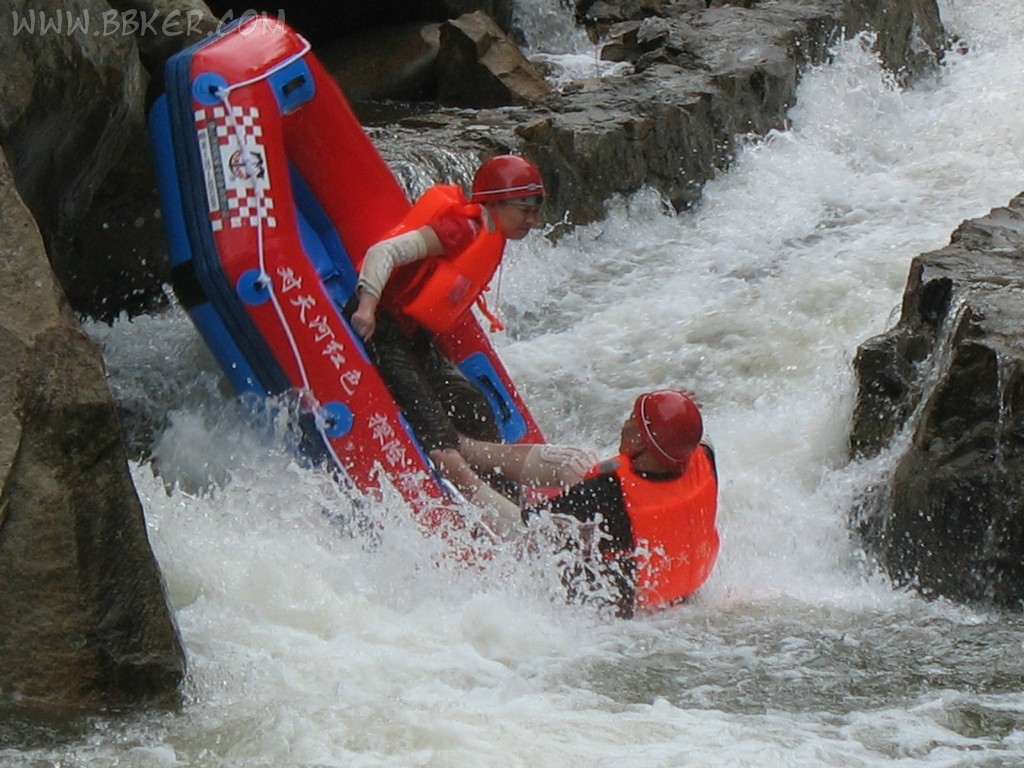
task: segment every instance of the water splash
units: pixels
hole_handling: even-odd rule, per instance
[[[526,51],[530,54],[593,54],[594,47],[583,29],[576,24],[574,5],[570,0],[516,0],[513,7],[513,26],[518,33],[522,35]]]
[[[432,546],[388,503],[372,508],[387,524],[382,537],[342,536],[323,506],[336,504],[326,478],[253,440],[240,442],[242,470],[202,495],[169,489],[148,463],[132,466],[189,653],[191,674],[186,705],[181,713],[94,722],[71,744],[0,748],[0,758],[12,766],[186,765],[213,768],[252,766],[655,765],[847,766],[1009,764],[1024,758],[1024,707],[1019,618],[924,602],[869,573],[844,520],[854,494],[877,478],[876,467],[845,462],[845,438],[852,402],[851,350],[890,324],[912,257],[943,244],[959,221],[1001,205],[1021,187],[1019,105],[1024,89],[1024,7],[1016,0],[982,0],[956,6],[956,23],[970,50],[952,57],[937,81],[910,92],[893,91],[871,56],[855,44],[840,49],[834,66],[808,73],[791,116],[793,130],[745,147],[732,170],[710,183],[704,202],[688,215],[668,215],[650,194],[611,204],[609,218],[552,244],[538,238],[512,249],[502,292],[517,321],[499,343],[515,379],[551,437],[605,450],[637,388],[668,382],[687,382],[702,398],[722,473],[722,558],[711,582],[692,604],[639,621],[622,622],[555,602],[532,564],[520,569],[511,556],[481,571],[438,566]],[[116,364],[113,385],[139,402],[164,398],[183,411],[205,396],[196,359],[176,354],[175,326],[120,323],[103,340]],[[194,435],[180,437],[202,451],[202,419]],[[187,384],[161,392],[160,378]]]

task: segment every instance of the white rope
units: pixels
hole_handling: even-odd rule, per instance
[[[343,467],[326,433],[327,426],[319,403],[313,395],[307,370],[292,329],[287,321],[272,279],[267,271],[264,241],[265,207],[263,191],[257,180],[257,168],[252,155],[246,145],[244,132],[236,120],[230,98],[231,93],[263,81],[305,56],[311,49],[309,42],[300,36],[303,46],[301,50],[262,73],[249,79],[216,90],[215,94],[224,104],[230,131],[234,134],[244,163],[248,182],[252,184],[253,195],[256,200],[257,226],[257,252],[259,272],[259,279],[267,288],[272,305],[287,338],[294,359],[299,370],[302,383],[302,394],[314,415],[314,421],[326,447],[339,468]]]
[[[305,38],[300,35],[296,34],[302,45],[302,49],[288,58],[283,60],[268,70],[247,80],[236,83],[225,88],[221,88],[218,92],[230,93],[231,91],[250,86],[267,78],[302,58],[311,50],[311,45]]]
[[[256,166],[244,140],[245,134],[235,120],[230,98],[232,92],[261,82],[305,56],[311,49],[309,42],[299,35],[303,47],[300,51],[266,71],[247,80],[217,89],[215,94],[224,104],[230,129],[235,135],[257,202],[257,214],[258,218],[257,237],[259,279],[267,286],[272,304],[287,338],[292,353],[299,370],[303,388],[303,394],[314,415],[314,423],[323,443],[338,469],[347,477],[343,464],[326,433],[327,426],[320,404],[313,395],[306,367],[291,328],[287,322],[272,280],[267,271],[264,244],[264,206],[263,193],[256,179]]]

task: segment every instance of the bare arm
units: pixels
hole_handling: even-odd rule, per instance
[[[470,464],[478,467],[497,470],[510,479],[524,486],[559,486],[567,488],[581,481],[586,473],[597,461],[596,456],[588,451],[568,446],[541,444],[498,444],[480,441],[460,435],[460,452]]]

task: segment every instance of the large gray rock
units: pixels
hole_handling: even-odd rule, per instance
[[[705,183],[731,163],[739,137],[785,127],[788,111],[794,104],[801,73],[810,65],[826,62],[837,39],[874,29],[876,49],[885,65],[905,79],[933,68],[946,43],[934,0],[777,0],[767,3],[706,9],[689,2],[660,6],[661,16],[637,20],[624,11],[622,21],[643,37],[634,73],[580,82],[532,107],[429,115],[419,113],[389,133],[400,142],[404,131],[412,152],[430,138],[438,146],[478,152],[520,151],[539,163],[548,191],[546,217],[572,226],[603,218],[606,200],[647,186],[655,188],[678,210],[697,202]],[[620,39],[613,44],[625,51]]]
[[[897,582],[912,584],[925,593],[1019,608],[1024,598],[1024,460],[1024,266],[1024,194],[986,216],[960,225],[947,248],[918,257],[912,265],[899,322],[888,332],[863,344],[854,362],[860,385],[851,434],[853,455],[868,458],[887,448],[895,452],[894,474],[865,500],[855,520],[867,546]]]
[[[52,275],[37,227],[18,194],[5,159],[0,152],[0,220],[5,224],[0,250],[0,357],[5,362],[0,374],[0,598],[0,699],[22,705],[93,710],[103,707],[173,702],[185,668],[184,655],[147,535],[140,504],[127,469],[123,441],[99,353],[64,307],[62,294]]]

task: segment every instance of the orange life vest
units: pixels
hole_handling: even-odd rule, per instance
[[[392,276],[385,291],[385,307],[394,314],[405,317],[435,333],[441,333],[451,329],[460,316],[480,297],[500,264],[505,244],[505,237],[497,228],[491,232],[485,225],[478,236],[462,252],[443,256],[434,256],[400,267]],[[447,209],[454,208],[472,218],[481,218],[481,206],[469,203],[457,185],[438,185],[426,191],[395,230],[389,233],[390,237],[421,228]]]
[[[719,550],[719,535],[715,526],[717,507],[718,484],[713,460],[706,449],[702,446],[693,453],[683,474],[677,478],[651,479],[640,476],[632,470],[630,459],[624,455],[596,467],[592,474],[615,474],[619,479],[632,531],[633,553],[636,569],[636,602],[639,607],[667,604],[693,594],[709,578]]]

